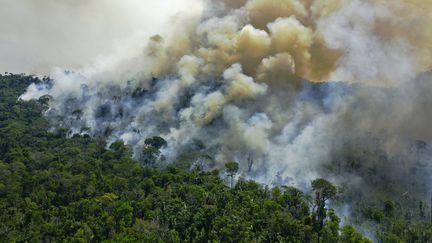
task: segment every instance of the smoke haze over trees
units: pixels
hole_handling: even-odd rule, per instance
[[[251,0],[247,1],[202,1],[202,9],[193,16],[177,15],[169,31],[149,38],[144,47],[118,59],[115,53],[109,61],[77,69],[56,69],[50,75],[52,81],[38,85],[31,85],[21,98],[27,100],[44,96],[49,97],[49,109],[46,113],[53,127],[69,129],[71,134],[78,133],[106,137],[109,143],[120,140],[133,147],[134,158],[141,160],[146,137],[160,136],[167,141],[167,146],[161,151],[166,162],[193,150],[208,154],[214,159],[209,168],[222,168],[225,161],[239,161],[241,175],[268,184],[289,184],[307,188],[311,179],[326,176],[338,184],[365,189],[365,172],[384,169],[388,178],[401,186],[397,193],[411,192],[426,198],[429,191],[431,164],[424,161],[431,153],[427,145],[417,151],[415,144],[432,140],[428,122],[432,116],[428,108],[432,101],[427,93],[431,88],[430,75],[426,72],[432,63],[431,47],[432,34],[426,26],[432,22],[430,14],[431,4],[415,0],[393,1],[353,1],[335,0],[317,1],[277,0],[267,1]],[[371,158],[355,162],[362,153],[369,154]],[[414,176],[408,174],[414,170],[422,171]],[[247,158],[252,158],[254,166],[249,166]],[[358,166],[360,170],[349,170],[350,166]]]
[[[124,242],[235,242],[250,241],[269,242],[284,241],[317,242],[321,240],[340,240],[344,242],[369,242],[350,226],[342,226],[339,219],[330,208],[329,213],[321,227],[317,227],[309,210],[308,196],[292,187],[270,189],[252,181],[240,180],[230,189],[218,175],[218,171],[190,170],[177,166],[155,169],[132,160],[129,147],[120,142],[112,143],[109,150],[103,140],[79,135],[66,139],[65,129],[52,133],[48,132],[49,123],[41,114],[46,107],[43,100],[29,102],[17,101],[17,97],[30,82],[40,82],[33,77],[17,75],[0,76],[0,172],[0,242],[99,242],[103,241]],[[156,149],[164,142],[158,137],[149,139],[148,144]]]
[[[106,142],[106,149],[117,151],[119,158],[126,154],[147,167],[181,166],[190,170],[209,171],[219,170],[221,177],[228,177],[234,189],[237,181],[251,180],[273,187],[291,186],[310,193],[314,188],[310,181],[323,177],[342,191],[329,202],[345,222],[353,223],[371,238],[386,239],[421,240],[413,228],[425,229],[424,222],[430,218],[430,200],[432,180],[432,131],[429,126],[432,115],[432,30],[432,2],[421,0],[233,0],[125,1],[121,4],[97,0],[56,2],[47,0],[38,2],[0,0],[1,8],[0,67],[10,72],[25,72],[50,76],[42,81],[36,80],[18,95],[21,100],[43,102],[46,129],[54,133],[61,132],[66,137],[90,137]],[[317,202],[316,221],[335,215],[322,209],[325,204],[322,199]],[[394,233],[404,224],[411,225],[399,234]],[[382,228],[382,234],[375,234],[377,225]],[[226,167],[228,160],[237,162]]]

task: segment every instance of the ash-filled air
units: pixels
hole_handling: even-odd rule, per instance
[[[419,0],[232,0],[201,2],[203,9],[192,15],[179,13],[173,17],[169,30],[133,43],[143,43],[141,47],[131,50],[125,47],[121,56],[117,53],[84,68],[56,68],[50,75],[52,81],[46,84],[30,86],[21,99],[37,99],[48,94],[50,98],[49,108],[46,114],[55,129],[61,127],[70,129],[70,133],[89,133],[94,136],[106,136],[109,142],[120,140],[133,147],[135,159],[140,160],[145,138],[161,135],[169,144],[162,150],[167,164],[190,152],[206,154],[213,158],[206,165],[208,169],[223,168],[224,163],[231,160],[239,161],[242,176],[269,184],[307,187],[312,179],[325,177],[343,187],[356,188],[356,193],[366,193],[370,184],[376,186],[385,180],[395,193],[408,191],[414,195],[425,197],[430,190],[432,149],[428,143],[432,140],[432,76],[428,72],[432,64],[432,2]]]

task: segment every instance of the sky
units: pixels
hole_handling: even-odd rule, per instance
[[[137,48],[144,46],[148,36],[164,33],[175,19],[175,15],[195,14],[202,10],[202,3],[198,0],[125,0],[119,1],[111,0],[0,0],[0,61],[0,73],[8,72],[17,73],[48,74],[54,67],[71,68],[78,68],[87,66],[101,59],[114,52],[125,51],[118,49]]]

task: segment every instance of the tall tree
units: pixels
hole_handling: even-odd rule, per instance
[[[326,217],[326,209],[325,207],[327,200],[331,199],[335,197],[337,193],[337,188],[327,180],[320,178],[313,181],[312,182],[312,188],[315,193],[314,218],[315,221],[318,226],[318,229],[321,230],[322,229],[324,225],[324,221]]]
[[[233,179],[234,175],[238,172],[239,168],[239,164],[236,162],[232,161],[225,163],[225,167],[228,175],[231,179],[230,182],[230,186],[232,189],[233,185]]]

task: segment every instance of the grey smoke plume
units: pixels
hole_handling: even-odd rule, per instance
[[[432,32],[429,27],[432,22],[432,3],[420,0],[335,0],[311,1],[289,0],[226,0],[206,2],[204,10],[191,16],[177,16],[168,34],[156,35],[150,38],[143,49],[118,58],[113,54],[108,62],[97,63],[83,68],[57,69],[51,73],[52,82],[44,85],[31,85],[21,99],[36,99],[47,94],[52,98],[46,115],[55,127],[66,127],[73,133],[87,133],[107,136],[108,141],[122,140],[134,148],[134,156],[139,159],[144,142],[147,137],[158,135],[169,141],[163,152],[169,162],[185,152],[198,151],[211,155],[216,162],[213,168],[220,168],[227,160],[240,161],[242,175],[269,184],[290,184],[306,188],[313,178],[325,176],[342,186],[357,188],[386,179],[399,186],[392,190],[411,190],[415,193],[425,195],[431,174],[430,153],[428,142],[432,140],[429,122],[432,117],[431,74],[422,74],[432,66]]]

